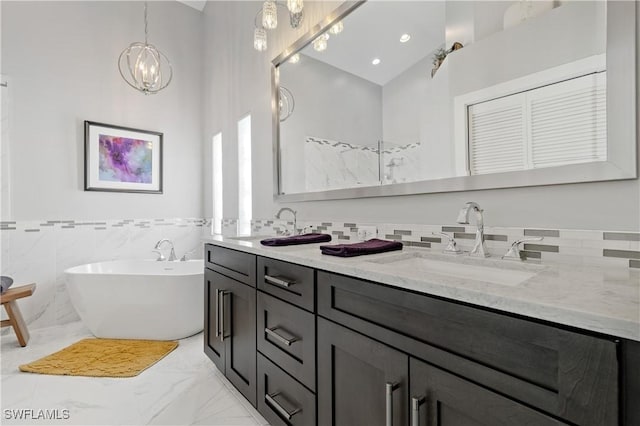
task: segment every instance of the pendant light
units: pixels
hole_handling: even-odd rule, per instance
[[[118,65],[121,76],[130,86],[140,91],[146,95],[150,94],[154,94],[167,87],[172,79],[172,67],[168,58],[154,46],[148,43],[148,32],[147,3],[145,0],[144,7],[144,25],[145,39],[144,43],[140,42],[135,42],[131,44],[125,49],[121,53],[118,60]]]

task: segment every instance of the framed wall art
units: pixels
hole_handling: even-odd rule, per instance
[[[158,132],[130,128],[88,121],[85,121],[85,191],[92,191],[131,192],[138,193],[162,193],[162,150],[163,134]]]

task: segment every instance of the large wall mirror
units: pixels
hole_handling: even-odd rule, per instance
[[[637,174],[636,89],[636,2],[622,1],[519,1],[377,1],[345,3],[273,61],[273,115],[277,197],[284,202],[498,188],[636,178]]]

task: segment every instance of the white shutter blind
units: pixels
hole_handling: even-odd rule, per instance
[[[606,160],[607,154],[606,127],[606,72],[588,75],[469,106],[468,115],[469,166],[471,175],[486,174]]]
[[[585,76],[534,90],[529,92],[531,163],[536,168],[606,160],[606,73],[599,73]]]
[[[520,170],[524,168],[526,132],[523,95],[513,95],[474,105],[468,106],[469,132],[469,164],[472,175]]]

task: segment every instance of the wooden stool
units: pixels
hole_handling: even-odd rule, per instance
[[[31,296],[35,290],[36,284],[34,283],[18,287],[11,288],[0,295],[0,303],[4,306],[9,318],[8,320],[2,320],[0,324],[1,327],[12,326],[16,334],[19,343],[22,347],[26,346],[30,336],[28,330],[18,306],[15,300],[26,297]]]

